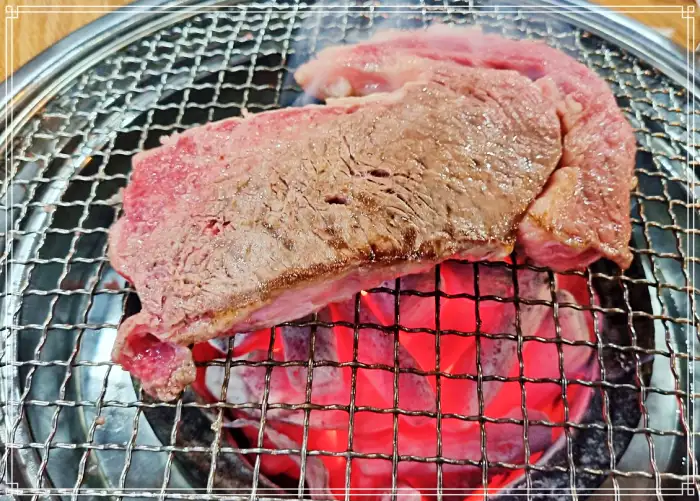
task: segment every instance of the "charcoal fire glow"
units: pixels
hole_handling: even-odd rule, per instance
[[[594,380],[598,371],[591,346],[569,343],[594,341],[593,319],[590,311],[576,307],[590,305],[586,280],[580,277],[556,276],[556,295],[560,348],[553,341],[557,339],[548,274],[524,269],[517,271],[517,295],[511,267],[479,265],[475,281],[475,265],[452,262],[440,266],[440,290],[449,297],[440,298],[440,316],[436,325],[435,271],[402,278],[398,323],[403,329],[396,334],[394,281],[383,284],[383,292],[362,292],[359,313],[355,313],[355,299],[329,306],[317,314],[320,324],[315,331],[313,373],[310,404],[350,406],[352,379],[356,378],[351,445],[348,440],[350,417],[348,409],[310,410],[307,450],[386,455],[381,458],[352,458],[350,488],[371,490],[378,500],[391,491],[394,420],[394,372],[395,338],[398,342],[398,408],[422,415],[397,414],[398,456],[437,458],[438,402],[440,415],[442,457],[451,461],[442,465],[443,489],[466,489],[499,488],[521,475],[526,460],[533,464],[563,436],[565,413],[560,382],[562,371],[567,380]],[[272,368],[268,404],[305,404],[312,326],[276,328],[272,354],[275,361],[298,361],[298,366]],[[344,498],[346,483],[346,458],[323,455],[308,456],[304,479],[311,496]],[[271,448],[302,449],[304,410],[268,409],[262,446]],[[233,403],[261,403],[265,387],[266,367],[233,364],[226,399]],[[437,467],[434,460],[422,461],[401,460],[398,464],[398,486],[418,498],[428,496],[437,487]],[[235,335],[233,360],[266,361],[271,330]],[[300,455],[262,455],[261,472],[272,478],[281,475],[298,479],[300,475]],[[199,366],[195,389],[205,400],[217,401],[225,372],[223,366]],[[260,410],[238,410],[225,421],[226,428],[240,428],[253,444],[257,444]],[[568,421],[579,421],[588,405],[592,389],[575,383],[567,385]],[[197,362],[226,358],[227,342],[216,341],[194,347]],[[358,330],[357,361],[361,366],[352,374],[354,328],[322,325],[334,322],[375,324]],[[529,459],[525,453],[522,418],[528,419]],[[482,460],[488,460],[487,485],[482,482]],[[519,382],[522,359],[522,376],[549,382]],[[439,328],[439,368],[436,359],[436,334]],[[514,296],[523,299],[516,307]]]

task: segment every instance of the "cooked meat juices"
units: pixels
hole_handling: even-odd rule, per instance
[[[210,124],[171,138],[161,147],[136,156],[132,180],[124,193],[124,214],[110,234],[110,258],[113,266],[136,286],[144,309],[121,326],[113,357],[143,381],[145,389],[163,399],[173,398],[194,375],[186,345],[231,332],[252,330],[294,319],[393,277],[421,271],[453,256],[500,259],[511,253],[521,216],[543,188],[561,156],[560,126],[554,106],[530,80],[513,72],[465,68],[453,65],[439,74],[450,77],[451,87],[432,81],[407,84],[394,92],[330,105],[276,111]],[[158,364],[143,361],[157,356]]]
[[[124,215],[111,230],[109,254],[113,267],[136,286],[143,310],[122,322],[112,357],[141,381],[146,392],[166,401],[173,398],[194,379],[195,371],[188,345],[237,332],[250,331],[293,320],[397,276],[419,273],[449,258],[503,259],[518,243],[534,261],[560,268],[580,267],[603,254],[625,266],[630,252],[619,243],[629,234],[629,188],[631,177],[632,136],[604,83],[564,55],[539,45],[533,47],[548,53],[528,64],[511,61],[513,46],[523,47],[520,59],[527,61],[533,45],[489,36],[489,44],[503,43],[504,50],[488,49],[488,63],[474,63],[480,32],[441,29],[409,34],[413,43],[398,32],[353,48],[330,49],[299,70],[298,79],[310,92],[329,99],[327,105],[284,109],[208,124],[165,139],[162,146],[134,157],[132,180],[124,192]],[[581,84],[568,83],[549,66],[562,68],[565,62]],[[592,177],[618,191],[602,197],[604,187],[592,187]],[[587,94],[585,78],[591,81],[600,97]],[[437,57],[436,38],[443,45],[441,57]],[[586,205],[598,202],[597,212]]]
[[[368,42],[350,46],[333,47],[321,51],[316,59],[300,67],[294,76],[306,91],[322,98],[364,95],[396,89],[409,81],[425,80],[432,60],[449,61],[462,66],[514,70],[530,78],[542,87],[544,94],[556,103],[564,136],[562,162],[545,190],[530,208],[519,229],[518,244],[529,258],[537,264],[560,271],[584,267],[602,257],[609,258],[625,269],[631,263],[632,255],[628,246],[631,234],[630,199],[636,150],[632,128],[622,114],[607,84],[588,68],[564,54],[542,43],[510,40],[473,29],[435,25],[422,32],[391,31],[380,33]]]

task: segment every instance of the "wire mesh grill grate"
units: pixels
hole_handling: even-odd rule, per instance
[[[608,41],[549,16],[511,11],[470,11],[455,3],[434,11],[428,2],[396,12],[371,3],[351,9],[314,9],[299,3],[253,6],[203,13],[169,26],[131,44],[83,73],[55,97],[14,136],[3,202],[10,233],[4,234],[9,284],[1,297],[11,325],[4,328],[3,372],[8,398],[1,404],[8,438],[2,464],[18,454],[29,478],[24,494],[186,498],[265,497],[282,495],[261,472],[261,458],[266,455],[299,456],[302,479],[290,487],[291,497],[307,497],[304,473],[315,457],[346,457],[345,486],[349,486],[355,458],[391,462],[391,494],[398,494],[397,469],[404,462],[436,464],[437,499],[452,495],[443,485],[444,468],[467,464],[476,467],[485,486],[491,470],[525,470],[520,487],[562,489],[563,496],[582,497],[608,476],[618,495],[630,479],[656,493],[674,482],[688,482],[696,465],[690,449],[700,436],[693,426],[695,398],[688,375],[700,357],[690,349],[697,338],[695,271],[694,184],[685,169],[698,171],[696,115],[687,91],[646,63]],[[120,213],[118,190],[127,184],[132,154],[157,145],[161,136],[218,119],[295,104],[300,94],[289,75],[322,46],[359,40],[380,26],[411,28],[437,21],[479,25],[511,37],[541,39],[587,64],[607,80],[636,131],[640,151],[637,164],[638,188],[633,192],[634,266],[626,275],[600,263],[577,275],[587,279],[589,295],[608,293],[597,306],[561,304],[555,297],[553,275],[547,271],[553,296],[549,300],[479,295],[479,275],[486,265],[475,265],[474,294],[451,295],[441,291],[439,269],[433,292],[403,289],[400,284],[370,292],[392,296],[396,312],[393,326],[360,323],[360,297],[356,298],[352,359],[340,361],[323,359],[315,352],[317,328],[335,325],[312,319],[309,358],[281,363],[273,357],[275,330],[271,334],[266,361],[236,361],[229,356],[236,338],[227,340],[229,357],[219,363],[225,372],[218,403],[185,398],[173,403],[151,402],[108,357],[118,323],[133,306],[133,290],[112,271],[105,255],[108,229]],[[529,379],[523,376],[523,347],[529,343],[555,343],[562,375],[563,340],[453,331],[440,328],[440,300],[459,298],[515,304],[551,306],[555,320],[566,307],[588,310],[596,319],[596,342],[580,342],[598,355],[601,380]],[[516,344],[521,374],[511,379],[484,374],[477,340],[477,374],[454,375],[441,368],[441,344],[448,336],[496,337]],[[393,453],[362,453],[353,442],[355,417],[361,412],[393,415]],[[525,463],[517,464],[488,460],[486,423],[524,423]],[[398,443],[398,416],[422,416],[436,421],[437,447],[434,456],[401,455]],[[341,451],[316,449],[308,445],[309,422],[312,412],[347,412],[350,437]],[[445,458],[440,427],[448,419],[479,422],[481,460]],[[520,382],[524,420],[485,418],[482,386],[492,381]],[[560,384],[566,420],[558,422],[527,419],[525,382]],[[350,369],[353,381],[348,402],[332,405],[312,404],[313,373],[324,366]],[[304,432],[299,448],[264,447],[263,434],[269,413],[279,409],[301,414]],[[393,407],[385,408],[357,405],[355,384],[359,371],[387,371],[393,375]],[[436,378],[436,409],[413,411],[399,406],[399,376],[407,373]],[[399,333],[426,332],[435,337],[435,370],[402,367],[399,360]],[[442,382],[457,376],[477,381],[479,412],[471,415],[442,412]],[[242,365],[265,368],[265,386],[261,402],[232,403],[226,399],[233,368]],[[270,382],[275,368],[293,366],[307,369],[305,403],[270,402]],[[260,432],[255,443],[233,445],[224,441],[222,425],[228,413],[239,408],[258,411]],[[535,426],[564,429],[565,446],[557,461],[532,462],[527,428]],[[365,363],[358,356],[361,332],[370,326],[393,336],[393,365]],[[412,329],[401,325],[400,301],[409,296],[435,297],[435,329]],[[569,421],[568,390],[578,385],[596,388],[596,408],[585,422]],[[629,440],[636,442],[646,469],[621,466]],[[676,471],[665,463],[672,443],[689,461]],[[602,463],[587,458],[581,440],[598,442]],[[194,480],[180,471],[193,461],[204,472]],[[250,469],[228,457],[253,456]],[[625,366],[629,380],[605,371]],[[662,408],[672,409],[673,421],[659,418]],[[515,284],[519,273],[511,266]],[[209,430],[192,432],[199,425]]]

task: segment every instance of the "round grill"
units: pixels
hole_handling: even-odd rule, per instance
[[[503,488],[472,490],[472,494],[504,498],[584,498],[603,486],[612,494],[643,493],[653,496],[697,487],[694,416],[693,368],[698,361],[696,294],[695,174],[698,136],[691,73],[660,52],[643,60],[626,44],[622,25],[608,26],[576,3],[557,9],[541,5],[510,7],[433,2],[393,6],[369,2],[347,7],[289,2],[222,7],[191,6],[159,16],[135,11],[92,60],[80,60],[53,84],[33,89],[31,105],[22,99],[5,131],[7,181],[3,186],[4,254],[2,385],[3,478],[15,495],[216,499],[309,497],[303,478],[266,477],[259,466],[265,455],[298,456],[303,473],[315,457],[334,456],[347,459],[346,487],[356,458],[392,463],[391,497],[401,496],[395,472],[401,462],[435,463],[437,499],[469,496],[442,488],[444,465],[473,464],[486,482],[492,469],[523,472]],[[127,373],[109,360],[118,322],[139,307],[135,292],[112,270],[106,257],[107,232],[120,213],[119,191],[128,181],[132,155],[158,145],[160,137],[214,120],[304,103],[291,75],[296,68],[324,46],[361,40],[384,27],[417,28],[438,22],[477,26],[511,38],[540,39],[586,64],[607,80],[638,137],[637,179],[632,208],[634,265],[624,274],[608,263],[598,262],[584,272],[571,272],[587,280],[589,294],[601,297],[599,304],[582,307],[596,318],[595,342],[580,342],[594,350],[601,372],[596,380],[513,378],[522,385],[522,413],[527,416],[525,383],[559,383],[566,417],[563,422],[502,420],[524,424],[525,464],[495,463],[487,460],[486,432],[490,417],[445,415],[441,412],[402,409],[398,404],[398,375],[408,372],[436,378],[438,396],[448,374],[440,368],[440,342],[446,336],[487,336],[479,332],[442,332],[436,318],[434,371],[409,370],[398,365],[399,301],[408,295],[442,298],[438,276],[432,293],[396,287],[368,292],[392,294],[397,310],[395,325],[383,328],[394,340],[394,366],[362,363],[357,356],[362,325],[354,324],[354,358],[344,363],[325,359],[314,349],[313,334],[307,359],[283,363],[307,368],[306,403],[268,402],[271,373],[283,364],[272,357],[274,330],[266,361],[224,361],[225,383],[234,364],[265,367],[266,381],[262,402],[230,403],[223,387],[217,403],[205,402],[189,390],[173,404],[149,400]],[[263,430],[270,410],[283,409],[304,413],[304,434],[307,438],[310,412],[340,410],[348,414],[350,440],[342,452],[309,447],[305,438],[299,447],[273,449],[239,435],[235,444],[225,440],[222,424],[232,411],[257,408]],[[394,408],[357,407],[354,387],[348,404],[327,406],[310,403],[315,368],[336,366],[358,371],[381,370],[394,374]],[[394,415],[393,454],[366,454],[355,450],[352,439],[354,417],[359,411]],[[441,421],[454,418],[475,421],[482,427],[480,462],[442,457]],[[396,426],[399,415],[421,415],[436,420],[437,449],[431,457],[399,455]],[[563,438],[538,460],[530,461],[528,427],[536,425],[564,429]],[[577,385],[595,388],[595,396],[581,421],[569,420],[568,393]],[[522,348],[528,343],[556,343],[561,358],[566,341],[513,337],[522,367]],[[517,295],[483,299],[526,306],[532,302]],[[553,308],[555,322],[564,307],[554,300],[537,302]],[[489,382],[477,362],[477,384]],[[476,277],[486,264],[474,264]]]

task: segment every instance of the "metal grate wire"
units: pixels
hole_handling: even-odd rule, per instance
[[[610,478],[615,496],[631,485],[645,485],[656,498],[670,485],[698,481],[694,444],[700,437],[693,418],[697,399],[691,387],[692,372],[700,354],[691,350],[697,340],[696,271],[693,170],[698,171],[696,110],[687,90],[612,42],[550,17],[507,9],[486,12],[451,3],[421,3],[397,12],[371,2],[349,9],[315,9],[299,2],[240,6],[196,15],[139,40],[94,65],[47,103],[14,137],[1,201],[10,232],[3,235],[9,287],[2,292],[2,308],[13,322],[4,328],[2,364],[6,396],[1,405],[7,437],[1,471],[17,455],[31,478],[20,492],[37,498],[43,495],[203,499],[276,497],[260,469],[263,455],[299,456],[302,474],[290,496],[300,499],[308,496],[303,475],[313,458],[332,456],[346,458],[344,499],[349,501],[353,459],[388,461],[392,466],[391,497],[399,496],[398,465],[406,461],[436,465],[437,500],[450,494],[443,489],[444,466],[469,464],[478,468],[483,487],[488,487],[490,469],[525,470],[522,488],[541,489],[546,475],[562,475],[561,494],[576,499],[590,494],[589,480]],[[316,328],[333,326],[313,318],[312,325],[308,359],[281,363],[273,357],[274,328],[265,361],[252,362],[231,359],[235,338],[228,339],[228,359],[210,363],[224,366],[224,384],[215,404],[187,398],[168,404],[149,400],[108,357],[116,329],[133,299],[133,289],[116,276],[105,257],[107,232],[121,210],[117,193],[128,181],[131,155],[157,145],[160,136],[247,111],[256,112],[294,104],[300,93],[289,76],[305,59],[327,45],[356,41],[381,26],[418,27],[437,21],[479,25],[511,37],[541,39],[587,64],[607,80],[636,131],[639,143],[638,188],[633,192],[634,268],[625,274],[601,265],[574,274],[586,278],[590,298],[602,290],[620,290],[620,300],[587,307],[557,302],[553,274],[548,272],[552,300],[534,300],[519,296],[517,266],[475,264],[474,294],[450,295],[441,290],[439,268],[432,293],[402,289],[401,284],[371,292],[393,295],[396,313],[393,326],[361,324],[359,295],[355,301],[353,337],[352,359],[343,361],[317,359]],[[440,329],[440,299],[469,298],[479,304],[489,301],[515,305],[519,335],[483,333],[478,308],[476,333]],[[601,380],[566,379],[558,314],[565,308],[587,309],[594,318],[596,342],[577,342],[598,354]],[[349,433],[346,451],[319,450],[308,447],[310,413],[340,410],[348,413]],[[392,454],[359,452],[353,442],[355,416],[365,412],[393,415]],[[434,418],[438,442],[434,456],[422,457],[399,454],[398,431],[400,415]],[[523,424],[525,464],[498,463],[487,458],[486,423]],[[480,423],[480,461],[444,457],[441,430],[446,418]],[[303,440],[298,448],[274,449],[262,446],[268,413],[276,408],[303,413]],[[565,422],[538,421],[527,418],[525,382],[561,385]],[[321,406],[311,402],[314,368],[349,368],[352,384],[348,403]],[[489,381],[520,382],[522,420],[486,418],[483,385]],[[476,337],[477,374],[454,375],[441,369],[440,340],[448,336]],[[357,374],[368,369],[393,373],[393,406],[387,409],[356,405]],[[514,378],[483,374],[480,341],[490,338],[516,343],[520,374]],[[399,333],[427,332],[435,337],[435,370],[408,369],[399,364]],[[416,411],[399,407],[399,376],[407,373],[436,378],[436,411]],[[242,364],[266,369],[262,402],[230,403],[226,397],[232,368]],[[453,378],[476,380],[479,415],[461,415],[441,411],[442,381]],[[523,376],[524,343],[556,343],[558,350],[559,379],[533,379]],[[528,434],[532,425],[564,429],[566,442],[563,462],[532,463]],[[306,368],[305,403],[269,402],[273,370],[292,366]],[[260,412],[257,443],[236,447],[223,441],[223,421],[229,412],[242,409]],[[518,310],[529,303],[551,306],[558,335],[555,339],[522,337]],[[358,357],[361,330],[372,327],[393,336],[393,365],[363,363]],[[409,295],[435,298],[436,329],[412,329],[401,325],[400,300]],[[516,289],[515,297],[480,296],[479,273],[486,266],[510,266]],[[571,422],[567,394],[576,385],[595,387],[602,410],[585,422]],[[182,443],[187,414],[195,411],[213,416],[211,441]],[[623,436],[625,444],[639,436],[648,468],[632,470],[620,466],[626,451],[617,444]],[[602,442],[603,466],[583,458],[578,438],[586,433]],[[251,471],[240,472],[240,483],[221,470],[227,457],[254,456]],[[205,470],[201,485],[186,479],[178,465],[183,457],[198,458]],[[623,395],[631,396],[640,423],[629,424],[616,417]],[[675,470],[661,457],[671,440],[687,458],[686,464]],[[610,359],[620,360],[632,374],[631,382],[620,382],[619,375],[607,373]],[[149,415],[156,410],[169,412],[161,440]],[[657,416],[662,406],[679,410],[677,422],[667,423]],[[654,385],[652,368],[670,373],[670,384]],[[618,329],[600,331],[598,318]]]

